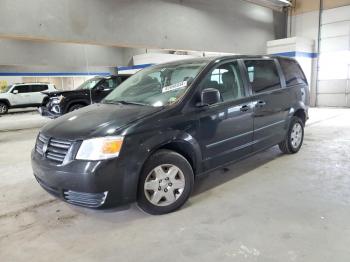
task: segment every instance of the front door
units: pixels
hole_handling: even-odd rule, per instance
[[[254,104],[254,142],[253,151],[257,151],[274,145],[282,141],[286,133],[286,122],[290,106],[290,98],[287,90],[281,84],[281,73],[274,59],[257,59],[253,60],[245,60],[244,63],[246,67],[248,82],[250,82],[252,95],[252,101]]]
[[[210,106],[199,112],[200,125],[199,132],[201,147],[203,154],[204,164],[206,169],[211,169],[242,157],[251,152],[252,148],[251,144],[253,139],[253,109],[252,104],[242,80],[240,66],[236,60],[231,62],[222,64],[211,70],[207,76],[200,85],[200,89],[210,88],[214,88],[220,91],[222,102]]]
[[[32,104],[31,95],[31,86],[25,85],[20,85],[14,87],[11,92],[11,105],[13,106],[17,106],[28,105]]]

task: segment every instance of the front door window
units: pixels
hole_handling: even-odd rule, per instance
[[[221,98],[222,102],[233,101],[244,97],[245,93],[242,79],[239,71],[239,67],[237,61],[223,64],[213,69],[202,83],[202,88],[214,88],[220,91]]]

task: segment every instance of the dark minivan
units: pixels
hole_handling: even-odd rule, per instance
[[[182,206],[189,197],[196,177],[275,145],[279,145],[282,152],[290,154],[298,152],[303,141],[305,123],[308,118],[309,92],[307,81],[299,65],[294,59],[265,56],[232,56],[228,57],[190,59],[158,65],[142,70],[124,82],[101,102],[67,114],[49,123],[41,129],[31,156],[34,175],[42,187],[53,195],[73,204],[93,208],[101,208],[125,204],[136,201],[143,210],[152,214],[164,214],[175,210]]]

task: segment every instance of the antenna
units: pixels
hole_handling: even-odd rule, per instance
[[[87,57],[86,46],[84,45],[83,47],[85,60],[86,64],[86,68],[87,70],[88,76],[90,76],[89,67],[88,59]],[[92,93],[91,88],[89,88],[90,104],[92,104]]]

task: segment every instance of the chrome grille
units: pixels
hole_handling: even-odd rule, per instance
[[[108,192],[98,193],[86,193],[68,190],[64,191],[64,197],[66,201],[72,204],[78,205],[86,207],[95,208],[99,207],[104,204],[106,199],[107,195]]]
[[[49,140],[49,138],[41,134],[39,134],[39,135],[36,142],[36,151],[41,155],[43,155],[43,150],[44,144],[47,144]]]
[[[67,155],[72,144],[72,141],[58,139],[56,138],[51,138],[44,135],[43,134],[39,134],[36,144],[36,152],[42,156],[58,164],[62,164],[64,160]]]

